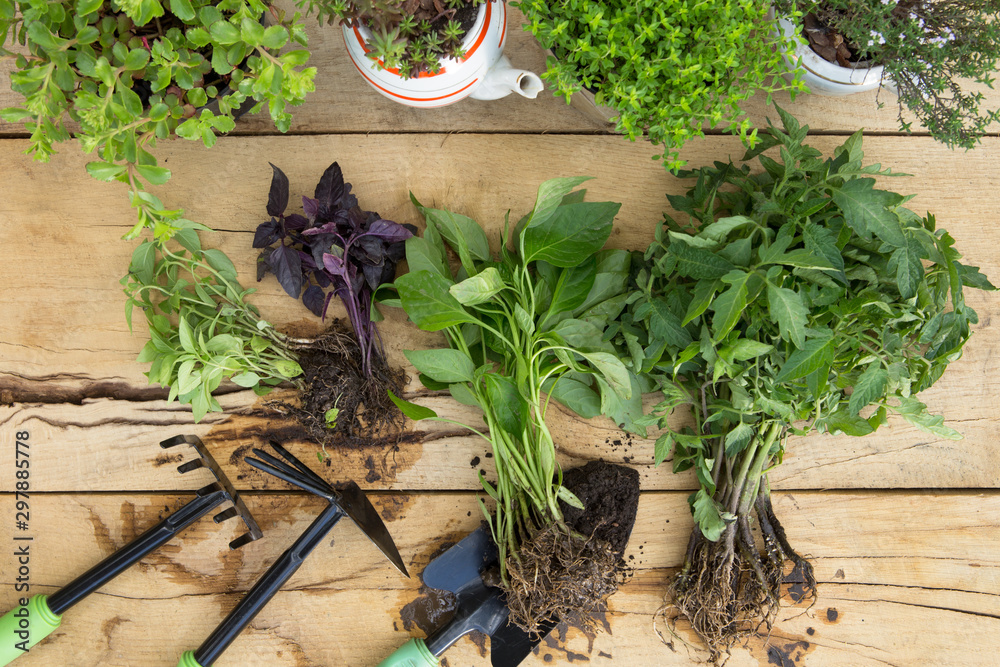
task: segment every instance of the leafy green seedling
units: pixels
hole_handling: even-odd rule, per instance
[[[717,654],[775,617],[785,561],[792,561],[809,589],[816,587],[811,565],[792,549],[771,506],[768,472],[782,462],[787,436],[817,431],[862,436],[874,432],[893,413],[940,439],[961,437],[917,399],[959,356],[978,318],[963,296],[963,288],[995,289],[978,268],[960,263],[954,240],[929,214],[922,217],[904,206],[911,198],[877,187],[876,179],[894,175],[878,165],[863,165],[862,133],[854,134],[828,158],[804,143],[808,130],[779,108],[784,130],[774,127],[743,160],[757,159],[764,171],[752,174],[750,166],[719,163],[679,174],[696,182],[685,196],[668,196],[673,209],[690,216],[691,228],[684,228],[668,216],[646,254],[646,263],[637,278],[639,296],[622,315],[616,346],[629,363],[655,379],[666,398],[644,422],[664,429],[654,446],[657,464],[671,458],[674,471],[694,470],[700,487],[689,499],[696,524],[683,569],[671,583],[672,600]],[[691,427],[678,428],[667,418],[677,410],[689,411]],[[749,524],[755,514],[765,548],[759,550]],[[774,159],[763,153],[776,148]]]
[[[530,574],[536,553],[550,559],[552,552],[531,543],[539,535],[550,535],[549,548],[560,545],[579,550],[582,560],[593,562],[581,536],[572,534],[564,522],[560,501],[582,509],[580,501],[563,484],[554,441],[545,421],[549,403],[554,398],[587,418],[606,413],[621,424],[642,417],[641,387],[614,353],[606,335],[607,326],[625,305],[631,255],[623,250],[600,250],[609,237],[620,203],[583,203],[583,191],[572,192],[586,178],[566,178],[547,181],[540,186],[534,208],[512,229],[505,229],[498,258],[491,254],[485,231],[470,217],[418,205],[428,225],[423,236],[406,240],[406,256],[410,271],[395,281],[402,309],[422,330],[443,332],[448,348],[404,351],[426,388],[449,391],[458,402],[481,408],[487,432],[465,426],[492,443],[497,474],[495,484],[480,475],[481,484],[496,504],[491,511],[481,504],[499,550],[500,573],[516,623],[535,629],[539,620],[587,610],[588,594],[597,596],[589,603],[597,606],[616,585],[614,562],[585,570],[602,579],[599,586],[581,576],[568,587],[579,592],[580,609],[559,607],[558,592]],[[440,419],[433,410],[392,397],[410,419]],[[512,571],[522,581],[532,582],[526,587],[510,587]],[[460,266],[454,271],[448,260],[449,248],[459,257]]]

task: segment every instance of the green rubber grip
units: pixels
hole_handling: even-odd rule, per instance
[[[194,652],[189,650],[184,652],[178,664],[178,667],[204,667],[195,659]]]
[[[59,627],[61,622],[61,616],[55,614],[49,609],[46,595],[36,595],[29,599],[27,605],[19,606],[0,618],[0,666],[5,666],[20,656]]]
[[[439,661],[428,649],[423,639],[412,638],[389,657],[380,663],[377,667],[438,667]]]

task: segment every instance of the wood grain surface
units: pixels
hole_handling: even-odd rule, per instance
[[[89,158],[71,141],[47,165],[29,161],[24,128],[0,121],[0,542],[0,551],[14,543],[15,434],[31,433],[30,528],[32,593],[52,592],[191,498],[212,477],[204,470],[176,473],[190,452],[159,449],[158,441],[181,432],[199,434],[243,494],[266,537],[232,553],[225,544],[240,532],[236,519],[219,526],[203,520],[66,613],[61,629],[16,664],[44,667],[167,667],[200,642],[320,509],[321,502],[262,475],[242,462],[249,450],[275,435],[332,481],[353,479],[369,492],[414,577],[401,578],[355,526],[342,522],[231,648],[217,666],[372,666],[422,628],[404,623],[403,608],[427,597],[418,576],[432,555],[478,525],[476,471],[492,472],[487,443],[451,425],[413,424],[397,446],[330,452],[329,466],[321,468],[300,429],[236,386],[223,387],[219,398],[226,411],[193,425],[189,407],[165,403],[166,391],[148,385],[136,357],[147,336],[141,317],[129,333],[120,284],[134,246],[119,239],[135,222],[121,185],[94,182],[83,169]],[[897,419],[869,438],[818,436],[790,439],[785,463],[772,473],[776,510],[793,544],[814,563],[821,588],[815,604],[795,603],[793,586],[772,632],[733,650],[730,667],[994,665],[1000,652],[1000,398],[1000,336],[991,318],[1000,314],[1000,295],[968,292],[981,320],[962,357],[922,399],[966,436],[959,442],[939,440]],[[290,135],[276,134],[265,113],[244,119],[211,150],[181,140],[162,142],[155,151],[174,178],[157,194],[217,230],[204,243],[230,254],[247,286],[254,272],[253,229],[263,218],[272,161],[289,175],[292,195],[310,194],[321,171],[336,159],[364,205],[400,222],[421,224],[408,196],[472,216],[485,226],[495,247],[505,211],[527,212],[539,183],[551,177],[590,174],[590,199],[623,202],[609,246],[644,249],[668,204],[665,195],[682,193],[687,184],[666,173],[648,142],[631,142],[545,91],[534,101],[512,96],[489,104],[470,100],[442,109],[420,111],[396,105],[367,87],[350,64],[338,29],[309,26],[318,90],[297,110]],[[564,467],[602,458],[637,468],[643,492],[628,556],[635,573],[599,619],[597,633],[561,625],[524,664],[645,666],[702,663],[708,658],[683,626],[667,646],[653,630],[666,583],[681,563],[691,524],[686,498],[696,481],[652,464],[652,439],[625,436],[607,419],[584,420],[558,409],[551,425]],[[1000,279],[1000,138],[995,131],[973,152],[953,152],[925,136],[900,134],[894,97],[873,92],[844,99],[779,95],[776,101],[812,127],[811,143],[827,153],[860,127],[866,129],[866,158],[912,176],[883,184],[918,196],[909,207],[934,213],[971,264]],[[323,325],[268,278],[253,297],[264,317],[288,332],[311,336]],[[418,331],[396,310],[382,325],[392,362],[408,368],[401,350],[442,345],[439,336]],[[542,72],[546,56],[512,9],[507,53],[515,66]],[[740,143],[709,128],[710,137],[689,143],[682,154],[693,167],[743,155]],[[452,418],[476,423],[476,412],[410,381],[407,396]],[[463,639],[445,655],[450,667],[489,665],[488,638]],[[0,608],[15,604],[14,571],[9,557],[0,558]],[[743,106],[757,126],[774,114],[760,95]],[[6,84],[11,62],[0,62],[0,108],[19,103]],[[1000,92],[986,91],[987,106],[1000,107]]]

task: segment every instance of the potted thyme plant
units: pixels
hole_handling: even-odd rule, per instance
[[[157,141],[177,136],[213,146],[217,132],[230,132],[239,113],[259,110],[265,102],[277,127],[284,132],[290,125],[289,107],[299,104],[314,87],[315,68],[303,67],[310,56],[306,49],[278,50],[293,42],[305,47],[306,35],[298,14],[286,21],[282,12],[259,0],[171,0],[167,9],[159,0],[141,0],[126,3],[115,0],[57,0],[45,3],[0,0],[0,55],[15,58],[10,86],[24,97],[23,105],[0,110],[0,117],[9,122],[24,122],[31,136],[28,152],[38,161],[48,161],[57,144],[75,135],[86,153],[97,153],[99,159],[86,165],[89,173],[97,179],[127,183],[139,221],[126,237],[134,237],[145,227],[152,228],[157,239],[166,239],[179,229],[195,227],[179,210],[169,210],[144,188],[147,184],[160,185],[169,180],[170,170],[158,165],[152,151]]]
[[[950,147],[974,148],[991,124],[1000,120],[1000,110],[985,109],[983,93],[968,88],[969,81],[991,87],[1000,51],[1000,0],[957,0],[939,3],[928,0],[832,0],[780,0],[774,4],[779,14],[797,8],[805,11],[804,23],[786,23],[785,32],[800,33],[807,43],[802,46],[800,62],[810,88],[821,94],[845,94],[883,85],[897,92],[901,128],[908,131],[911,124],[901,118],[904,106],[935,138]],[[867,82],[867,88],[857,88],[858,82]]]
[[[525,15],[528,29],[551,54],[544,78],[569,102],[573,95],[592,95],[595,104],[607,107],[616,122],[616,129],[631,139],[645,135],[653,144],[664,147],[660,158],[669,169],[677,169],[685,163],[677,156],[685,141],[702,135],[704,126],[720,126],[752,141],[752,128],[738,106],[760,89],[769,94],[778,90],[804,90],[797,81],[788,82],[775,75],[785,70],[781,55],[792,52],[795,42],[768,33],[767,3],[750,3],[731,0],[676,0],[665,4],[660,0],[583,0],[571,3],[552,3],[545,0],[521,0],[515,3]]]

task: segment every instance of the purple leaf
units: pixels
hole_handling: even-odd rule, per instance
[[[272,218],[271,220],[260,224],[256,230],[252,246],[254,248],[264,248],[271,245],[279,239],[281,234],[281,228],[280,224],[276,219]]]
[[[284,290],[292,297],[297,299],[302,290],[302,274],[301,261],[298,252],[285,245],[280,245],[270,254],[270,266]]]
[[[303,196],[302,199],[304,212],[307,217],[312,220],[316,218],[319,210],[319,200],[313,199]]]
[[[384,265],[363,264],[362,271],[365,279],[369,287],[373,290],[377,288],[381,283]]]
[[[312,255],[300,250],[298,252],[300,259],[300,264],[304,273],[316,270],[317,266]]]
[[[334,234],[338,231],[336,222],[327,222],[321,226],[308,229],[303,231],[303,235],[308,236],[323,234]]]
[[[338,203],[345,193],[345,185],[343,175],[338,163],[334,162],[325,171],[316,187],[314,197],[318,200],[320,204],[332,209]]]
[[[351,246],[352,255],[366,263],[381,265],[383,263],[385,255],[385,245],[380,239],[370,236],[360,236],[356,238],[356,243]],[[363,252],[358,251],[363,250]]]
[[[327,253],[323,255],[324,265],[329,272],[336,276],[340,276],[345,282],[349,282],[347,267],[342,258],[332,254]]]
[[[322,317],[326,300],[326,296],[321,288],[315,285],[310,285],[305,291],[302,297],[303,304],[315,315]]]
[[[323,270],[318,270],[313,273],[313,276],[320,287],[325,289],[330,286],[331,280]]]
[[[269,163],[273,170],[267,206],[267,213],[272,216],[278,216],[282,214],[287,206],[289,197],[289,182],[287,176],[277,167],[273,164]]]
[[[368,234],[375,236],[389,243],[395,243],[403,241],[413,236],[413,233],[398,223],[382,219],[372,222],[368,229]]]
[[[286,229],[296,231],[304,229],[309,224],[309,220],[304,216],[297,214],[292,214],[284,218],[284,224]]]

